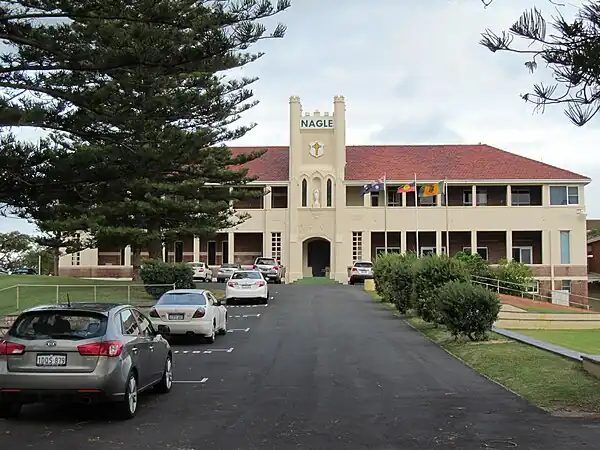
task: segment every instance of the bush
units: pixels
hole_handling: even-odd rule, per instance
[[[494,276],[493,272],[486,261],[478,253],[464,252],[460,252],[455,255],[456,259],[462,262],[465,266],[467,271],[472,278],[476,279],[479,277],[484,279],[479,281],[484,282],[488,282],[491,280],[484,280],[487,278],[493,278]]]
[[[497,319],[501,306],[496,294],[479,285],[474,285],[468,282],[452,281],[438,289],[437,294],[436,305],[442,322],[456,339],[460,335],[467,336],[471,341],[484,340]]]
[[[451,281],[458,281],[463,282],[468,281],[469,277],[465,265],[459,260],[445,256],[430,255],[419,259],[415,265],[414,278],[415,304],[417,312],[422,319],[427,322],[438,324],[442,323],[442,319],[437,310],[437,306],[436,302],[438,289]]]
[[[414,306],[414,302],[413,288],[414,284],[414,264],[417,260],[416,255],[412,253],[408,253],[403,255],[396,253],[387,253],[389,254],[379,256],[374,265],[374,278],[377,291],[383,300],[394,304],[400,313],[405,313]]]
[[[149,260],[144,262],[140,275],[143,282],[148,293],[158,299],[162,294],[172,288],[167,286],[151,286],[154,285],[174,285],[178,289],[191,289],[196,288],[193,279],[193,270],[191,266],[185,263],[177,263],[173,264],[164,262],[159,260]]]
[[[496,270],[496,276],[500,282],[500,293],[511,295],[519,295],[527,289],[535,281],[531,267],[519,262],[512,260],[508,262],[505,260],[501,260],[497,269]]]

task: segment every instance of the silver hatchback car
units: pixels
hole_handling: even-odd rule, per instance
[[[125,419],[133,418],[138,408],[138,393],[153,388],[160,393],[169,393],[173,383],[172,352],[169,343],[160,335],[161,329],[155,330],[149,320],[133,306],[103,303],[73,303],[35,307],[23,312],[16,320],[5,336],[0,339],[0,418],[14,418],[18,416],[22,405],[26,403],[80,401],[85,403],[100,402],[112,402],[119,417]]]

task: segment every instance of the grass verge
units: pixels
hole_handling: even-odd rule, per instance
[[[537,339],[577,351],[594,355],[600,354],[600,330],[595,329],[577,330],[521,330],[515,329],[514,331]]]
[[[509,339],[492,332],[489,340],[484,342],[457,341],[442,327],[435,327],[416,317],[410,317],[405,320],[417,330],[478,372],[524,397],[537,406],[558,415],[575,415],[600,414],[600,380],[588,374],[579,363],[571,361],[554,354]],[[381,302],[381,298],[375,293],[368,293],[376,300]]]

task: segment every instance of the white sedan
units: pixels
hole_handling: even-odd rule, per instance
[[[213,295],[210,291],[199,289],[177,289],[168,291],[162,295],[148,314],[152,323],[156,329],[160,325],[167,326],[170,335],[185,335],[192,336],[199,335],[205,337],[208,343],[214,343],[216,334],[227,334],[227,309]]]
[[[242,300],[252,300],[257,299],[263,304],[267,304],[269,295],[268,286],[267,282],[259,270],[239,270],[233,273],[226,286],[225,294],[227,305]]]

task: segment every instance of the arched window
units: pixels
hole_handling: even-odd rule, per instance
[[[306,179],[303,179],[302,182],[301,203],[302,201],[301,206],[303,207],[307,207],[308,190],[307,181]]]
[[[332,180],[328,178],[326,188],[327,189],[326,194],[326,201],[327,207],[332,207],[332,199],[333,195],[332,184]]]

